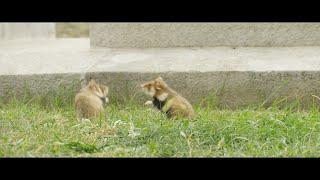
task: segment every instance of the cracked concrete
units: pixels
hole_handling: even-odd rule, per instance
[[[0,96],[9,96],[13,94],[22,94],[27,86],[31,94],[46,94],[62,88],[66,91],[74,93],[84,85],[86,80],[91,77],[102,83],[108,85],[110,89],[111,101],[123,101],[129,98],[144,101],[146,97],[137,89],[137,85],[160,75],[167,81],[170,86],[179,92],[193,103],[206,102],[217,102],[219,106],[235,108],[236,107],[260,104],[270,105],[276,99],[287,98],[291,100],[299,96],[304,104],[310,106],[314,100],[311,95],[320,96],[320,47],[291,47],[267,48],[251,47],[235,48],[226,47],[204,48],[161,48],[139,49],[89,49],[89,39],[56,39],[58,40],[6,41],[0,41]],[[216,94],[216,97],[211,94]]]

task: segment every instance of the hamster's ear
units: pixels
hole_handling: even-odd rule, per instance
[[[96,83],[97,82],[93,79],[90,79],[89,84],[90,85],[95,85]]]
[[[87,87],[91,90],[97,90],[97,85],[95,81],[96,80],[91,79],[89,82],[88,86]]]
[[[159,76],[156,80],[163,81],[163,78]]]
[[[164,88],[168,87],[168,86],[165,81],[164,81],[162,77],[158,77],[155,81],[156,87]]]

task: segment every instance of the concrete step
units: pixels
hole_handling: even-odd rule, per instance
[[[240,47],[246,46],[253,47],[298,46],[320,46],[320,23],[92,23],[90,30],[91,47],[119,48],[161,48],[184,47],[208,47],[227,46]]]
[[[14,23],[10,22],[12,23],[0,23],[0,40],[25,39],[42,39],[55,38],[55,23]]]
[[[175,48],[123,49],[90,49],[88,39],[57,39],[59,40],[7,41],[0,41],[0,94],[5,97],[10,95],[14,92],[19,95],[27,88],[30,93],[36,95],[57,91],[62,88],[69,93],[75,93],[81,86],[82,81],[91,77],[109,86],[111,100],[120,102],[133,97],[142,101],[147,98],[138,90],[137,85],[161,75],[172,88],[179,92],[193,103],[206,102],[215,102],[220,106],[225,106],[233,108],[261,104],[269,105],[276,100],[287,98],[289,101],[297,97],[301,97],[301,103],[309,107],[315,100],[312,95],[320,96],[320,46],[308,47],[244,47],[236,48],[226,47],[204,48]]]

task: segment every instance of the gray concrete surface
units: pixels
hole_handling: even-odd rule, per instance
[[[75,93],[81,86],[85,79],[94,78],[110,87],[111,102],[122,102],[127,99],[146,100],[145,96],[138,90],[137,85],[145,81],[161,76],[167,81],[170,86],[179,92],[193,103],[198,103],[205,99],[204,103],[216,101],[220,106],[233,108],[264,103],[268,105],[276,99],[288,98],[290,100],[301,96],[303,104],[310,105],[314,100],[311,95],[320,96],[320,47],[294,47],[262,48],[256,47],[235,49],[228,47],[204,48],[175,48],[153,49],[90,49],[88,39],[59,39],[61,40],[15,41],[0,41],[0,96],[11,96],[11,93],[22,94],[26,88],[34,95],[45,94],[55,91],[61,88],[68,92]]]
[[[66,73],[77,73],[86,71],[86,68],[90,67],[97,59],[91,56],[89,46],[89,39],[53,39],[51,40],[20,40],[0,41],[0,74],[3,75],[43,74]]]
[[[152,47],[159,48],[182,47],[204,47],[227,46],[249,46],[258,47],[263,46],[267,47],[280,46],[320,46],[320,23],[92,23],[90,29],[91,46],[94,48],[104,47],[109,48],[148,48]]]
[[[0,23],[0,40],[21,39],[48,39],[55,38],[55,23]]]

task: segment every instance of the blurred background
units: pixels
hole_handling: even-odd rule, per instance
[[[56,37],[59,38],[74,38],[89,37],[89,23],[56,23]]]

